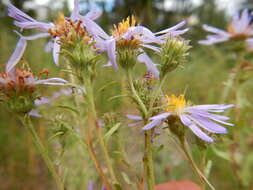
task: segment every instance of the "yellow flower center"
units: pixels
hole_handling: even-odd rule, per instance
[[[167,112],[171,112],[177,115],[179,115],[183,113],[185,109],[186,105],[186,101],[185,100],[184,95],[180,95],[179,97],[176,97],[173,93],[170,97],[166,95],[165,97],[166,99],[166,103],[167,105],[166,110]]]
[[[134,16],[130,16],[132,17],[128,17],[121,22],[117,25],[114,25],[114,29],[112,31],[112,35],[115,37],[120,36],[127,32],[129,28],[136,26],[137,26],[137,24],[136,20]]]

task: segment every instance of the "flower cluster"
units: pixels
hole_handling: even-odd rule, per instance
[[[234,106],[232,105],[216,104],[208,105],[192,105],[186,100],[184,94],[178,97],[174,95],[168,96],[164,95],[163,86],[166,82],[166,77],[180,65],[185,62],[190,46],[188,40],[184,40],[181,35],[187,32],[188,28],[181,29],[187,23],[183,21],[173,26],[155,33],[139,23],[134,16],[130,16],[113,26],[110,34],[106,33],[94,20],[102,14],[94,7],[85,15],[80,14],[79,0],[74,0],[74,8],[69,18],[60,13],[55,21],[48,23],[37,21],[9,3],[6,4],[9,16],[15,19],[14,24],[20,28],[21,32],[25,29],[34,29],[40,32],[31,36],[24,36],[17,32],[20,39],[14,52],[7,63],[4,73],[0,75],[0,91],[5,97],[4,101],[14,110],[18,112],[27,113],[39,117],[41,116],[33,106],[43,104],[49,104],[62,94],[75,96],[75,107],[69,106],[61,106],[75,112],[71,117],[78,128],[84,127],[85,135],[86,147],[95,165],[104,187],[109,190],[114,185],[123,189],[114,170],[107,148],[107,141],[114,133],[118,133],[121,122],[118,113],[104,114],[104,124],[102,129],[99,116],[100,112],[96,111],[96,92],[95,80],[97,76],[97,65],[105,60],[101,57],[105,54],[108,62],[105,66],[112,66],[116,71],[121,67],[126,75],[128,88],[128,95],[136,106],[140,116],[134,115],[128,115],[129,119],[136,120],[129,126],[144,125],[142,129],[145,135],[145,151],[143,159],[148,189],[155,189],[152,161],[152,137],[156,134],[155,126],[164,126],[172,131],[178,131],[182,129],[183,133],[173,132],[179,137],[183,135],[185,141],[184,131],[188,128],[199,138],[207,142],[214,142],[213,134],[224,134],[228,132],[224,126],[234,126],[226,121],[230,118],[219,114]],[[17,64],[22,63],[22,58],[29,40],[36,40],[42,38],[50,38],[45,50],[53,52],[54,63],[59,66],[59,56],[64,57],[67,65],[65,70],[71,81],[68,85],[72,87],[71,91],[65,90],[54,93],[53,97],[49,99],[44,97],[37,99],[42,96],[38,93],[38,85],[67,85],[67,81],[61,78],[48,78],[36,77],[28,67],[18,68]],[[204,29],[215,34],[207,36],[207,40],[200,41],[201,44],[210,45],[228,40],[239,39],[250,41],[253,34],[251,14],[245,9],[241,16],[235,16],[227,32],[204,24]],[[135,65],[143,62],[148,70],[142,78],[133,78]],[[100,164],[101,159],[97,157],[97,152],[94,148],[94,136],[96,136],[99,148],[104,158],[103,162],[109,171],[106,175]],[[55,173],[54,176],[60,189],[65,189]],[[153,58],[159,60],[158,64],[153,62]],[[92,189],[94,184],[90,183],[88,189]],[[79,89],[81,96],[77,96]],[[106,135],[102,133],[107,130]],[[201,179],[206,180],[202,175]]]
[[[200,44],[206,45],[210,45],[223,42],[230,40],[241,39],[246,41],[249,47],[252,47],[252,39],[253,31],[252,18],[252,14],[249,10],[245,9],[244,9],[240,15],[239,11],[233,18],[232,21],[228,27],[227,26],[227,31],[220,29],[207,25],[203,25],[203,28],[205,31],[213,33],[213,34],[207,36],[207,38],[208,39],[199,41]]]

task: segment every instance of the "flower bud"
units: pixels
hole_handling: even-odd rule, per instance
[[[161,103],[161,94],[159,94],[155,97],[151,96],[155,93],[153,93],[155,81],[157,80],[151,73],[147,73],[141,78],[137,79],[132,82],[134,82],[134,86],[139,96],[146,107],[149,108],[149,107],[152,101],[154,107],[159,107]],[[152,114],[156,114],[158,111],[159,113],[159,109],[158,109]],[[156,98],[155,99],[155,100],[152,99]]]
[[[80,42],[76,41],[70,46],[63,46],[62,50],[61,51],[62,53],[69,62],[69,63],[75,74],[79,79],[79,80],[83,80],[85,76],[86,77],[90,77],[92,79],[95,77],[96,73],[96,66],[100,58],[100,54],[97,53],[93,43],[87,43],[82,41]]]
[[[162,78],[168,73],[172,71],[177,68],[178,65],[184,63],[185,61],[186,56],[188,55],[188,51],[190,48],[189,41],[187,41],[179,37],[169,37],[166,42],[161,48],[161,54],[160,52],[161,60],[161,78]]]
[[[122,44],[122,46],[120,45],[117,50],[117,62],[123,69],[128,70],[132,69],[135,65],[137,62],[137,57],[139,54],[140,53],[138,48],[134,48],[133,46],[127,46],[127,43],[124,47]]]

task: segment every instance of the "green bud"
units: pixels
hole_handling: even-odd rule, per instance
[[[134,87],[136,90],[140,98],[146,107],[147,108],[149,108],[151,102],[153,102],[153,107],[161,107],[161,94],[158,95],[154,101],[153,93],[154,87],[156,80],[152,75],[151,73],[147,73],[149,74],[145,74],[144,76],[133,81]],[[157,114],[159,113],[160,109],[156,109],[152,114],[152,115]],[[131,95],[131,90],[130,93]]]
[[[89,44],[82,41],[80,42],[74,41],[76,42],[72,45],[64,46],[61,51],[61,52],[68,61],[75,74],[81,82],[84,78],[89,78],[93,79],[95,77],[96,73],[96,68],[97,64],[99,61],[101,56],[100,55],[96,50],[94,46],[94,43]]]
[[[162,78],[168,73],[172,71],[177,68],[178,65],[184,63],[186,59],[186,56],[189,54],[188,51],[191,47],[189,44],[189,41],[187,41],[179,37],[170,37],[163,46],[162,46],[160,55],[161,57],[161,78]]]
[[[138,48],[136,48],[125,46],[120,47],[118,48],[117,55],[117,61],[122,68],[126,70],[129,70],[133,68],[137,62],[137,56],[139,55],[139,51]]]
[[[5,101],[8,106],[8,107],[12,112],[21,113],[27,113],[31,111],[34,107],[34,103],[35,99],[32,95],[16,95],[18,96],[14,96],[10,97]]]

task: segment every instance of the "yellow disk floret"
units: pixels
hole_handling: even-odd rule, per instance
[[[130,16],[132,17],[128,17],[121,22],[117,25],[114,25],[114,29],[112,30],[112,34],[114,37],[123,35],[123,34],[127,32],[129,28],[136,26],[137,24],[136,20],[134,16]]]
[[[177,97],[173,94],[170,96],[165,95],[167,96],[165,96],[166,100],[167,108],[166,106],[166,111],[169,112],[173,112],[175,114],[179,115],[183,113],[185,109],[186,105],[186,101],[185,100],[184,95],[179,95],[181,96]]]

